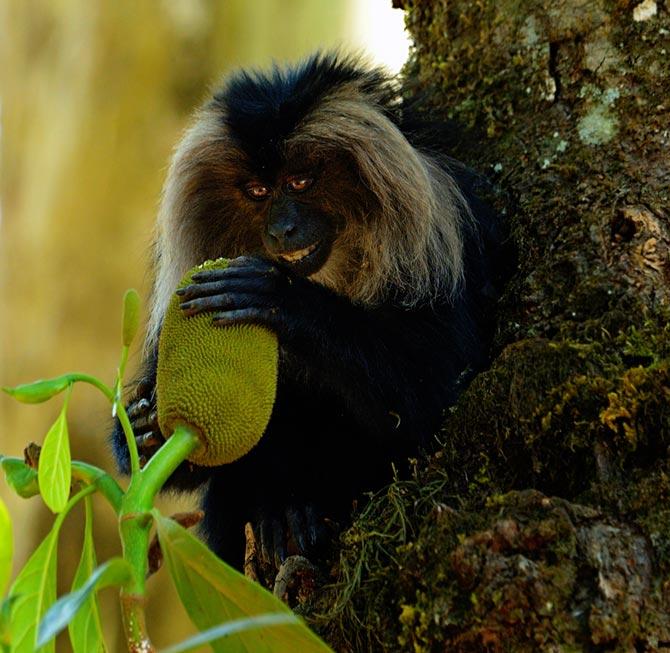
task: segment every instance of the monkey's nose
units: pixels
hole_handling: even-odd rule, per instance
[[[295,224],[291,221],[283,221],[269,225],[267,231],[271,240],[283,247],[286,245],[291,236],[295,234],[296,228]]]

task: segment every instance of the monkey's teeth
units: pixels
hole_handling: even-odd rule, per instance
[[[290,262],[295,262],[300,260],[315,251],[319,243],[315,243],[315,244],[303,249],[288,253],[278,255],[283,259]]]

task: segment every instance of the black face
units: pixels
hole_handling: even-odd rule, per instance
[[[251,201],[258,204],[258,210],[264,214],[262,241],[267,254],[291,270],[303,276],[308,276],[317,272],[325,263],[330,255],[337,231],[337,220],[319,207],[317,180],[311,174],[283,175],[273,187],[259,181],[250,181],[245,186],[245,193]]]

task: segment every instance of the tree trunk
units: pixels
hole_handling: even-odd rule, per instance
[[[670,309],[670,19],[667,1],[589,0],[403,0],[416,48],[407,72],[429,99],[433,116],[450,118],[474,131],[476,142],[461,145],[454,155],[491,178],[502,193],[519,255],[519,267],[501,304],[495,359],[491,369],[479,375],[447,416],[437,453],[417,465],[411,479],[397,482],[371,502],[343,537],[336,586],[319,597],[313,619],[338,651],[615,652],[670,651]]]

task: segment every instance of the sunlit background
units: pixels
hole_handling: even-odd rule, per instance
[[[366,51],[372,60],[398,71],[410,47],[403,31],[403,12],[391,8],[391,0],[122,0],[3,0],[0,4],[0,91],[1,123],[0,312],[1,318],[0,385],[11,385],[68,371],[86,371],[112,382],[119,352],[121,296],[127,287],[136,287],[146,298],[150,283],[148,251],[154,215],[167,160],[191,111],[207,96],[208,89],[232,67],[295,59],[319,48],[336,47]],[[110,420],[108,406],[90,387],[77,387],[70,403],[69,420],[74,456],[109,468],[111,463],[105,440]],[[60,408],[60,398],[34,407],[19,404],[0,396],[0,452],[18,456],[27,442],[41,441]],[[0,479],[0,495],[7,501],[15,523],[15,574],[52,523],[52,517],[37,498],[26,501],[13,498]],[[191,631],[166,578],[154,578],[151,583],[150,629],[159,646],[175,641]],[[61,536],[61,592],[66,591],[79,553],[80,514],[71,516]],[[95,528],[99,561],[116,553],[115,523],[105,504],[97,503]],[[110,593],[103,605],[109,651],[121,651],[116,598]],[[58,650],[70,650],[63,637]],[[180,507],[193,505],[193,498],[181,502]],[[176,506],[164,504],[168,513]]]

